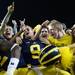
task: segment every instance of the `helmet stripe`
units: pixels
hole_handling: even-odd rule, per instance
[[[49,60],[42,63],[41,64],[43,65],[52,61],[62,56],[61,55],[60,53],[59,55],[57,55],[54,57],[50,59]]]
[[[40,58],[42,58],[43,54],[47,53],[48,52],[52,49],[56,47],[57,46],[51,45],[49,45],[45,47],[41,52]]]
[[[40,60],[40,62],[42,62],[44,58],[55,50],[58,50],[58,48],[56,47],[50,50],[46,53],[44,54]]]

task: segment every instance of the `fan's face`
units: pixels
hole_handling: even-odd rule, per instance
[[[41,31],[40,35],[43,37],[47,37],[48,35],[48,29],[47,28],[43,28]]]
[[[31,27],[27,26],[26,25],[25,36],[26,37],[32,37],[33,35],[33,31]]]
[[[51,28],[49,31],[50,35],[51,35],[56,38],[58,37],[58,30],[54,28]]]
[[[6,26],[4,32],[5,37],[8,39],[12,38],[12,37],[14,33],[13,32],[13,28],[10,26]]]

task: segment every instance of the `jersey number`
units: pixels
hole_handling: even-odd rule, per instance
[[[39,58],[40,50],[40,45],[36,44],[35,45],[31,45],[30,48],[30,49],[32,56],[33,59],[38,59]]]

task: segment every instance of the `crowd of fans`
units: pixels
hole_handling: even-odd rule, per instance
[[[1,23],[0,30],[0,75],[75,75],[75,69],[74,71],[75,65],[75,32],[75,25],[68,29],[66,25],[65,24],[60,22],[56,20],[50,20],[52,21],[47,20],[42,23],[37,25],[33,28],[29,25],[26,25],[25,23],[25,19],[23,20],[19,20],[20,24],[20,28],[18,31],[17,28],[18,26],[16,20],[12,20],[13,28],[11,25],[7,25],[8,21],[12,14],[13,16],[14,8],[14,3],[11,4],[13,5],[8,6],[7,13]]]

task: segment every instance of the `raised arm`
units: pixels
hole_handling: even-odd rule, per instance
[[[16,37],[20,36],[23,31],[24,33],[25,27],[25,23],[24,25],[25,21],[25,18],[22,22],[20,19],[20,31],[16,33],[10,41],[12,41],[16,40]]]
[[[14,34],[18,33],[17,32],[17,26],[18,28],[16,20],[12,20],[13,26],[14,24],[13,30],[14,28]]]
[[[10,17],[14,10],[14,3],[13,1],[12,5],[8,6],[8,7],[7,11],[8,9],[7,13],[2,21],[1,25],[0,34],[0,35],[3,34],[5,27],[8,22]]]

